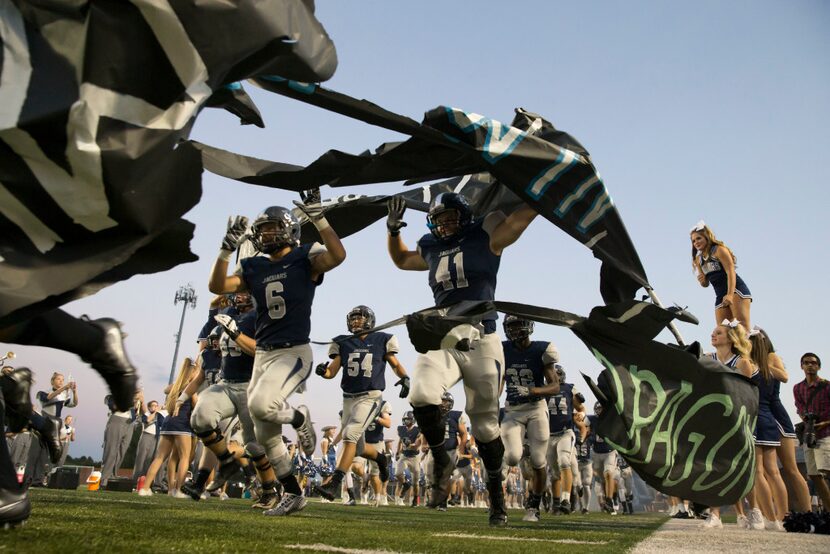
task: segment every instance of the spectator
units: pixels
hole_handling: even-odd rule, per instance
[[[151,400],[144,410],[144,404],[143,393],[139,393],[142,405],[142,413],[141,417],[142,431],[136,451],[133,479],[136,480],[141,476],[146,474],[155,455],[156,450],[164,417],[159,410],[159,405],[157,401]],[[158,472],[154,480],[157,487],[161,488],[161,484],[162,472]]]
[[[130,411],[118,411],[111,395],[107,395],[104,400],[109,410],[109,417],[105,429],[103,448],[103,462],[100,483],[100,489],[105,489],[110,478],[115,477],[131,441],[133,429],[132,425],[135,418],[135,409],[131,407]]]
[[[812,481],[825,509],[830,508],[830,490],[825,479],[830,476],[830,382],[817,376],[821,366],[820,358],[811,351],[802,355],[800,362],[805,375],[805,380],[795,385],[793,391],[797,412],[807,428],[808,420],[812,419],[814,425],[816,442],[812,448],[806,442],[803,446],[808,474]]]
[[[75,429],[72,425],[73,421],[73,416],[67,415],[64,420],[60,435],[61,445],[62,446],[60,459],[56,466],[57,467],[62,467],[65,463],[68,454],[70,443],[75,440]]]

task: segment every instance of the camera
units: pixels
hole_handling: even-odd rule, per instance
[[[815,425],[818,419],[817,415],[813,413],[805,413],[802,418],[804,422],[803,439],[803,443],[809,448],[816,448],[817,440]]]

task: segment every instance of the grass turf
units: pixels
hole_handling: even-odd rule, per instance
[[[508,527],[489,528],[485,509],[451,509],[445,513],[429,511],[423,508],[343,506],[338,503],[324,504],[312,499],[305,510],[286,518],[268,517],[250,508],[250,500],[210,500],[197,502],[160,495],[144,499],[132,493],[72,491],[37,489],[30,492],[34,510],[26,526],[0,534],[0,552],[66,553],[76,547],[86,552],[288,552],[301,553],[319,551],[313,545],[327,545],[337,552],[491,552],[501,550],[513,553],[568,552],[619,552],[627,550],[649,535],[667,519],[663,514],[643,514],[632,516],[587,515],[553,516],[545,513],[538,524],[521,522],[522,510],[510,510]]]

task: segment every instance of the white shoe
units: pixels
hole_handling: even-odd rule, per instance
[[[775,524],[775,531],[780,532],[786,532],[786,530],[783,525],[783,521],[776,521]]]
[[[313,454],[316,447],[317,437],[311,419],[309,410],[304,404],[296,408],[296,410],[304,415],[304,422],[300,427],[296,428],[297,435],[302,449],[306,456],[311,457]]]
[[[702,528],[707,529],[722,529],[723,525],[720,517],[712,513],[710,514],[701,526]]]
[[[210,493],[207,492],[207,491],[203,491],[205,492],[202,492],[201,497],[200,495],[201,500],[208,500],[210,497]]]
[[[379,505],[382,506],[388,506],[388,499],[386,495],[384,493],[380,498]]]
[[[748,519],[745,515],[739,514],[737,517],[736,522],[739,529],[749,530],[750,528],[749,520]]]
[[[667,516],[671,517],[675,516],[679,511],[679,506],[677,505],[673,505],[675,506],[671,506],[669,511]]]
[[[532,508],[528,508],[522,520],[528,522],[539,522],[539,510]]]
[[[770,531],[785,531],[783,524],[781,521],[768,520],[764,520],[764,529]]]
[[[170,496],[173,496],[173,498],[182,499],[186,499],[191,497],[179,490],[177,490]]]
[[[765,525],[763,516],[760,509],[756,508],[751,510],[748,519],[749,529],[754,530],[760,531],[765,529]]]
[[[307,501],[302,495],[297,495],[289,493],[285,493],[277,506],[269,510],[265,510],[262,514],[269,516],[287,516],[293,513],[300,511],[305,508]]]
[[[146,489],[142,488],[137,491],[138,495],[142,497],[146,497],[153,496],[154,493],[153,493],[151,489]]]
[[[397,498],[395,502],[395,505],[398,506],[403,506],[405,505],[403,499],[401,498]]]
[[[225,500],[229,499],[229,497],[224,491],[220,493],[219,498],[221,500]]]

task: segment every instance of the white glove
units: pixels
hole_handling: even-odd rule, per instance
[[[302,201],[293,201],[299,210],[303,212],[317,229],[321,231],[329,227],[329,224],[323,214],[324,212],[321,200],[319,186],[306,192],[301,192],[300,194]]]
[[[231,316],[224,314],[219,314],[214,316],[214,320],[218,323],[233,340],[237,339],[241,333],[239,329],[235,320]]]
[[[517,395],[522,398],[527,397],[531,395],[529,387],[520,385],[519,385],[512,387]]]

